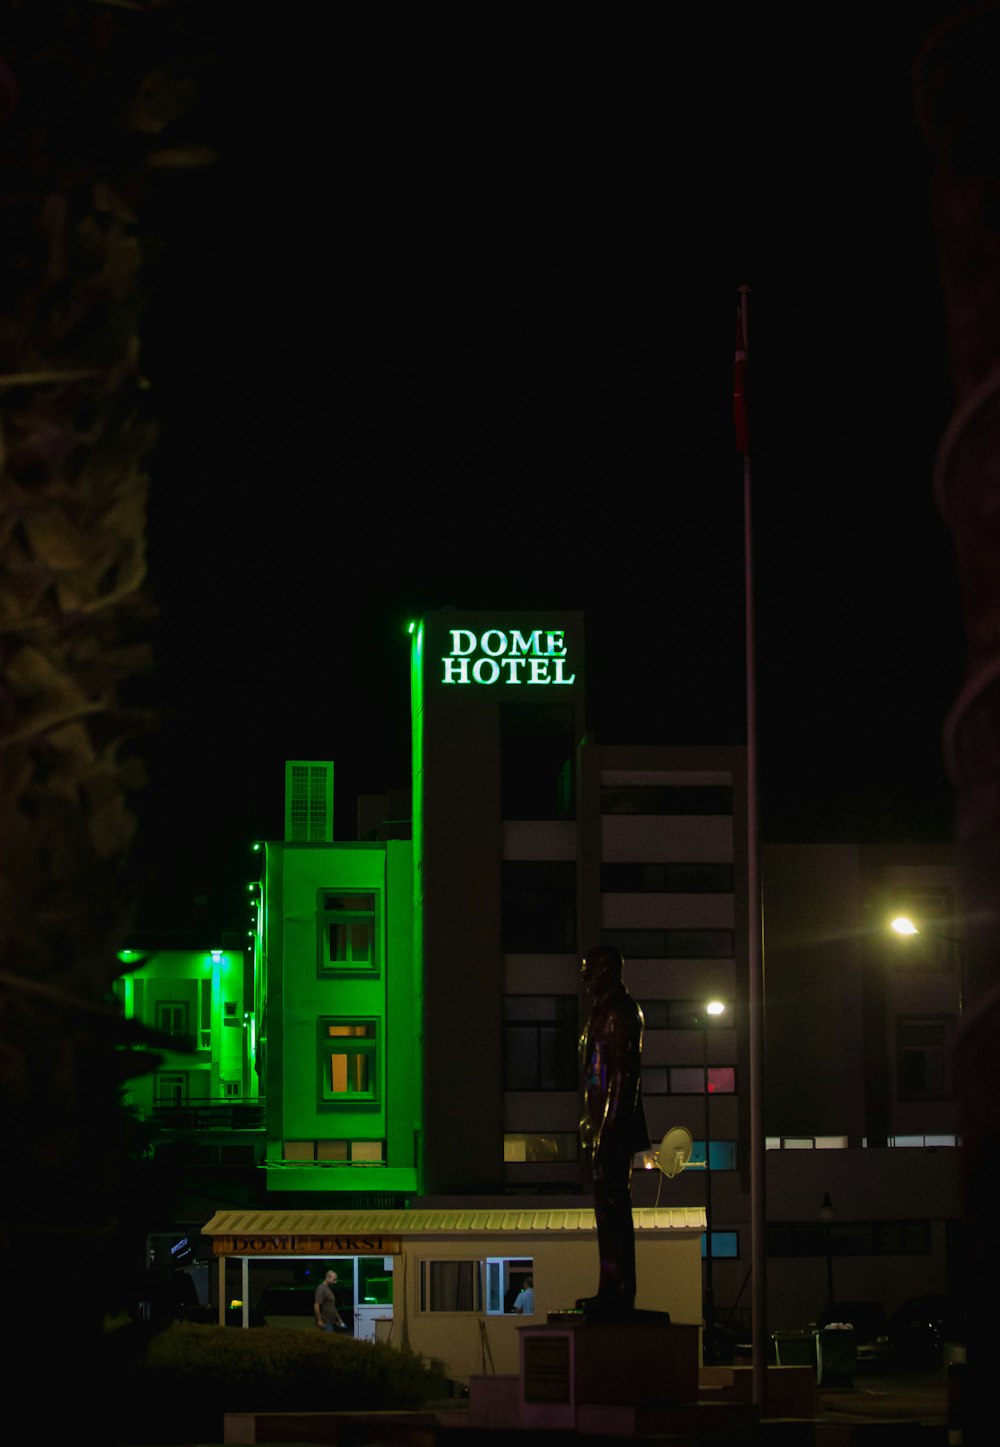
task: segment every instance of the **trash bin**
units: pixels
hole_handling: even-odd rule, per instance
[[[817,1385],[849,1384],[853,1379],[857,1363],[856,1333],[852,1330],[833,1327],[815,1330]]]
[[[809,1365],[816,1369],[816,1333],[811,1330],[790,1330],[771,1333],[774,1345],[776,1366],[796,1366]]]

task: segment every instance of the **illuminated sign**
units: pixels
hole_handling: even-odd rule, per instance
[[[459,685],[569,685],[575,682],[576,672],[568,673],[568,652],[564,640],[564,630],[539,628],[528,632],[490,628],[479,634],[467,629],[448,629],[451,646],[450,652],[442,656],[443,672],[441,683]]]
[[[277,1235],[238,1235],[213,1238],[213,1253],[218,1256],[238,1255],[243,1256],[294,1254],[320,1255],[355,1254],[389,1255],[400,1254],[401,1240],[378,1235],[369,1236],[351,1235]]]

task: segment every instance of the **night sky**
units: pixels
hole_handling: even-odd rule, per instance
[[[219,166],[174,177],[148,222],[168,243],[148,268],[144,355],[161,432],[151,471],[149,591],[158,608],[149,694],[164,722],[143,747],[152,779],[139,804],[148,915],[204,894],[203,919],[223,923],[254,837],[281,837],[284,759],[333,758],[337,768],[337,833],[352,837],[356,794],[408,783],[408,619],[431,607],[583,609],[587,620],[590,723],[600,743],[741,743],[745,740],[742,481],[730,420],[736,286],[748,283],[761,807],[764,838],[948,838],[951,819],[939,734],[963,667],[951,544],[931,498],[931,462],[950,407],[924,148],[913,117],[909,65],[924,23],[920,6],[855,6],[825,16],[749,18],[702,6],[694,17],[535,18],[407,22],[397,14],[311,36],[305,10],[278,32],[218,20],[189,133],[219,149]]]

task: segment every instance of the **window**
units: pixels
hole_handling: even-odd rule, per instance
[[[286,1161],[317,1161],[321,1163],[377,1165],[384,1162],[384,1140],[325,1139],[316,1141],[284,1141],[282,1147],[282,1159]]]
[[[781,1149],[847,1149],[849,1144],[847,1135],[812,1137],[765,1137],[765,1150]]]
[[[378,1022],[374,1020],[327,1019],[319,1021],[320,1042],[319,1047],[321,1082],[321,1100],[330,1103],[350,1103],[378,1099]]]
[[[898,1092],[900,1100],[922,1100],[948,1098],[951,1092],[950,1057],[951,1017],[901,1017],[897,1023],[897,1060]]]
[[[695,785],[689,786],[640,785],[636,786],[601,786],[601,814],[658,815],[728,815],[732,813],[732,787],[727,785]]]
[[[607,863],[601,865],[601,891],[608,893],[733,893],[733,865],[728,863]]]
[[[188,1028],[188,1008],[186,1002],[176,1001],[159,1001],[156,1006],[156,1029],[163,1033],[176,1036],[186,1035]]]
[[[160,1106],[180,1106],[186,1104],[188,1088],[187,1072],[164,1072],[157,1074],[155,1079],[156,1091],[156,1103]]]
[[[640,1001],[646,1029],[699,1029],[706,1028],[710,1030],[732,1028],[733,1020],[730,1006],[722,1017],[709,1017],[706,1025],[704,1011],[704,1001],[651,999]]]
[[[515,1299],[533,1272],[533,1260],[529,1258],[486,1258],[486,1314],[512,1314]]]
[[[930,1135],[897,1135],[888,1137],[888,1146],[898,1148],[935,1148],[939,1147],[956,1148],[961,1139],[952,1134],[932,1134]]]
[[[479,1260],[431,1261],[420,1261],[420,1310],[428,1312],[479,1312],[482,1308],[481,1270]]]
[[[519,1163],[541,1164],[576,1161],[578,1156],[578,1134],[574,1132],[512,1132],[504,1134],[504,1164]]]
[[[324,889],[319,892],[317,916],[319,932],[318,955],[320,976],[335,973],[339,975],[369,975],[378,973],[377,922],[377,896],[375,892],[353,892]]]
[[[644,1067],[642,1071],[642,1086],[644,1094],[699,1095],[705,1092],[704,1071],[702,1067]],[[734,1066],[708,1066],[708,1094],[734,1094],[736,1090]]]
[[[737,1142],[733,1140],[711,1140],[709,1144],[709,1167],[711,1171],[734,1171],[737,1167]],[[705,1151],[704,1140],[693,1142],[690,1160],[693,1165],[705,1165]]]
[[[739,1255],[738,1242],[738,1233],[734,1231],[712,1231],[712,1259],[738,1259]],[[703,1232],[700,1239],[701,1247],[701,1255],[703,1259],[707,1257],[707,1233]]]
[[[235,1098],[240,1096],[241,1092],[241,1083],[238,1081],[223,1081],[223,1093],[226,1098]]]
[[[212,979],[203,979],[200,987],[199,1028],[199,1048],[206,1049],[211,1049],[212,1005]]]
[[[734,954],[734,931],[721,929],[613,929],[602,931],[602,942],[617,946],[626,959],[732,959]]]
[[[505,861],[502,867],[502,949],[512,953],[570,953],[575,951],[576,889],[575,863],[561,861]]]
[[[911,1255],[927,1255],[931,1249],[930,1222],[908,1219],[904,1221],[834,1222],[827,1226],[817,1222],[803,1222],[767,1223],[767,1254],[771,1256],[799,1257],[824,1255],[828,1253],[832,1256]]]
[[[576,995],[568,996],[507,996],[504,1000],[504,1085],[506,1090],[543,1091],[575,1091],[579,1084],[577,1048],[578,1032],[578,1003]]]

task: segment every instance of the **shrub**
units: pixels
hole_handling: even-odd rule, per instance
[[[447,1394],[448,1384],[443,1367],[409,1350],[384,1343],[366,1343],[318,1332],[263,1328],[248,1330],[190,1323],[175,1323],[151,1340],[128,1374],[126,1440],[137,1443],[192,1440],[192,1433],[221,1442],[225,1412],[280,1411],[413,1410]]]

